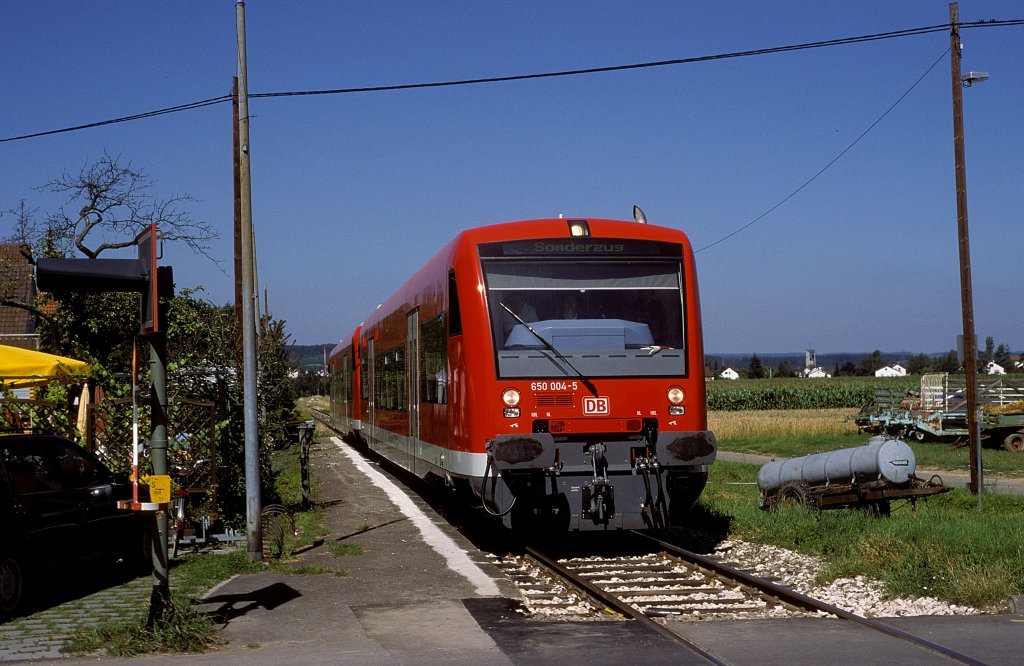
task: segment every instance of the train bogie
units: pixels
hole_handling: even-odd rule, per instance
[[[357,329],[349,342],[332,351],[332,416],[389,459],[419,475],[470,488],[482,507],[511,526],[579,530],[660,527],[676,523],[702,491],[716,448],[713,434],[707,431],[700,314],[692,250],[681,232],[626,221],[557,219],[510,223],[464,231]]]

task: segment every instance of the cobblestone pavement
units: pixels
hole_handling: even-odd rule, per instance
[[[44,610],[0,624],[0,661],[30,660],[59,658],[68,656],[60,650],[67,639],[78,630],[110,620],[125,620],[144,617],[148,610],[153,578],[149,576],[144,576],[120,585],[113,586],[60,604]]]

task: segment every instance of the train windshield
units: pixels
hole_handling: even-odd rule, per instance
[[[588,377],[634,376],[685,376],[688,371],[686,362],[682,264],[677,245],[631,241],[626,244],[609,244],[627,249],[621,256],[581,256],[577,253],[565,253],[561,256],[542,256],[507,251],[510,244],[492,244],[505,247],[505,252],[484,245],[481,250],[491,328],[500,378],[568,376],[579,374]],[[538,249],[553,246],[537,242]]]

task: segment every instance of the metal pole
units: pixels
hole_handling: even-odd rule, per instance
[[[965,156],[963,123],[959,23],[958,3],[949,3],[949,14],[951,37],[951,70],[953,105],[953,130],[955,161],[956,195],[963,331],[964,366],[966,383],[967,417],[971,473],[970,490],[979,497],[979,509],[981,504],[982,481],[980,439],[978,431],[977,396],[977,349],[974,324],[966,186]]]
[[[236,3],[236,25],[237,35],[239,123],[240,144],[239,161],[239,180],[241,223],[242,319],[245,467],[248,553],[250,560],[258,561],[263,559],[262,539],[258,427],[257,410],[257,373],[253,267],[254,263],[253,233],[251,209],[251,197],[248,100],[246,63],[244,2],[240,0]]]
[[[166,387],[166,334],[162,326],[159,330],[149,335],[151,376],[151,430],[150,451],[154,475],[164,475],[168,473],[167,442],[167,411],[168,403]],[[156,534],[152,540],[152,557],[153,567],[152,588],[148,621],[150,626],[163,616],[170,604],[168,550],[168,515],[165,510],[156,513]]]

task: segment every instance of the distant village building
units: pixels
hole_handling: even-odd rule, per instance
[[[1000,365],[993,361],[989,361],[986,365],[984,369],[986,374],[991,375],[1005,375],[1006,373],[1005,369]]]
[[[907,374],[907,370],[898,364],[895,364],[891,366],[887,366],[875,371],[874,376],[877,377],[905,377]]]
[[[831,374],[826,372],[823,368],[819,367],[812,368],[806,368],[802,371],[801,376],[807,378],[830,378]]]
[[[719,374],[719,378],[729,380],[739,380],[739,375],[736,371],[731,368],[727,368]]]

